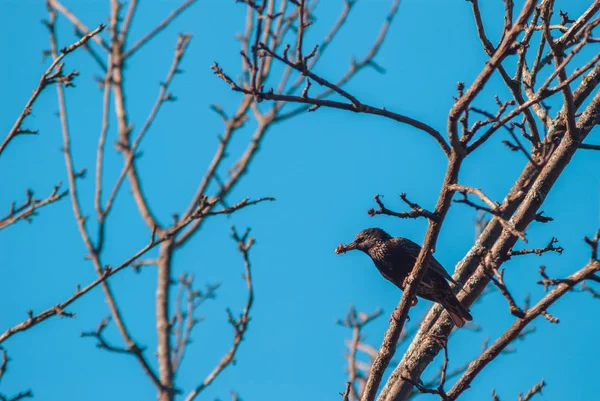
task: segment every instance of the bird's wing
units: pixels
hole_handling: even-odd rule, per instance
[[[452,283],[458,286],[461,288],[460,284],[455,280],[453,278],[436,259],[432,256],[431,261],[430,267],[433,267],[433,270]]]
[[[409,239],[405,238],[398,237],[391,240],[395,242],[399,245],[398,249],[403,249],[414,258],[415,262],[421,249],[419,245]],[[457,285],[461,287],[435,258],[431,256],[429,268],[444,278],[452,283]]]

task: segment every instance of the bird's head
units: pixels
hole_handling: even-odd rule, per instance
[[[381,229],[377,228],[369,228],[361,231],[356,235],[353,241],[345,246],[341,244],[337,247],[335,251],[337,254],[344,253],[351,250],[360,250],[364,252],[368,253],[369,249],[382,243],[392,238],[390,235]]]

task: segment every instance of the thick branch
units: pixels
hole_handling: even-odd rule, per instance
[[[547,163],[540,171],[529,163],[505,199],[502,205],[506,217],[518,210],[511,220],[517,229],[523,229],[537,217],[539,209],[554,184],[578,148],[578,144],[587,136],[597,120],[597,114],[600,110],[600,94],[596,93],[593,99],[578,119],[578,138],[564,138],[553,152]],[[393,401],[405,400],[412,391],[412,385],[400,379],[400,375],[408,376],[413,380],[419,377],[425,368],[433,359],[440,349],[432,336],[439,338],[447,336],[452,328],[449,318],[439,319],[440,308],[433,308],[424,321],[422,328],[417,335],[400,363],[391,375],[380,396],[381,401]],[[501,256],[509,251],[516,241],[515,237],[507,232],[501,233],[501,226],[498,221],[492,220],[473,247],[459,264],[456,270],[460,280],[464,281],[476,271],[464,287],[469,289],[467,296],[459,295],[464,305],[469,306],[480,295],[489,281],[489,277],[479,265],[485,255],[497,255]],[[599,82],[590,80],[581,84],[575,96],[588,96],[591,92],[589,86],[595,87]],[[486,263],[498,268],[502,262],[502,257],[486,259]],[[550,137],[553,130],[562,128],[558,125],[551,128]]]
[[[442,223],[451,203],[453,192],[449,186],[456,183],[462,160],[458,155],[453,153],[449,160],[448,166],[438,201],[434,213],[440,217],[438,221],[429,221],[429,226],[420,253],[410,274],[407,279],[403,294],[398,306],[392,315],[391,323],[386,333],[377,357],[373,363],[371,371],[361,399],[363,401],[373,401],[375,397],[385,371],[393,356],[409,310],[419,284],[424,275],[440,232]]]
[[[497,340],[469,365],[469,367],[465,373],[457,382],[448,393],[449,400],[455,400],[468,388],[472,382],[485,366],[499,355],[501,351],[507,347],[512,342],[531,321],[544,313],[557,300],[573,288],[573,286],[586,279],[587,276],[596,272],[600,271],[600,262],[595,260],[567,278],[564,282],[560,284],[540,300],[536,305],[529,309],[523,318],[518,320]]]

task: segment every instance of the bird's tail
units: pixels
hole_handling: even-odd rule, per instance
[[[455,296],[448,296],[443,305],[447,312],[448,312],[454,323],[458,328],[463,327],[466,321],[471,321],[472,317],[469,312]]]

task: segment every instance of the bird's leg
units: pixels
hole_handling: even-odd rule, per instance
[[[391,323],[393,319],[394,320],[398,321],[400,318],[400,316],[398,314],[398,308],[396,308],[390,317],[388,324],[389,323]],[[418,300],[415,296],[411,302],[411,307],[415,306],[418,302]],[[410,321],[410,316],[407,315],[407,321]]]

